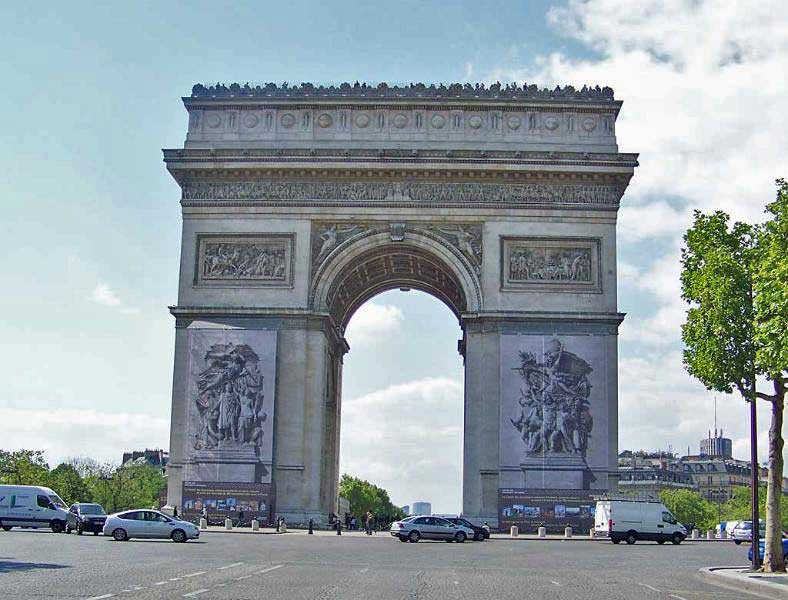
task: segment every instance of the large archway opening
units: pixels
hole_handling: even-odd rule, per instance
[[[457,352],[457,343],[462,334],[457,318],[445,304],[429,294],[414,290],[409,291],[391,290],[379,294],[362,305],[350,319],[345,335],[351,349],[344,359],[340,443],[340,474],[346,474],[370,481],[389,491],[393,503],[398,506],[411,505],[416,501],[429,501],[435,513],[460,513],[462,509],[462,472],[464,372],[462,356]]]

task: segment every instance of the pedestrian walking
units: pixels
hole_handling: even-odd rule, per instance
[[[178,519],[178,511],[177,506],[174,506],[173,511],[173,517],[176,519]]]
[[[374,516],[372,512],[368,511],[366,514],[366,535],[373,535]]]
[[[238,522],[237,527],[241,527],[243,523],[244,519],[244,511],[242,510],[240,510],[238,514]]]
[[[208,511],[206,506],[203,506],[202,511],[202,518],[206,520],[206,524],[208,520]]]

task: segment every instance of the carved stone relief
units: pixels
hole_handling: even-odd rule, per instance
[[[502,238],[502,289],[513,289],[573,291],[601,291],[599,278],[599,240],[591,238]]]
[[[195,283],[206,285],[253,285],[288,286],[292,284],[293,235],[222,235],[204,234],[198,236],[198,250]]]
[[[458,183],[365,182],[269,181],[220,181],[216,182],[191,181],[183,183],[183,197],[184,201],[215,200],[282,200],[393,201],[391,200],[431,203],[441,203],[570,204],[617,205],[622,192],[618,186],[582,184],[578,185],[564,184],[556,185],[537,183],[515,184]]]

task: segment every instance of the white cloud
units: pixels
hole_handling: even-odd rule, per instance
[[[342,428],[353,431],[353,435],[341,435],[341,471],[372,481],[388,490],[395,504],[408,504],[418,500],[432,501],[434,510],[441,512],[458,512],[461,508],[461,469],[463,414],[463,383],[439,376],[391,386],[353,399],[344,399],[342,407]]]
[[[119,309],[119,311],[126,314],[138,313],[138,309],[126,305],[110,287],[105,282],[98,282],[89,297],[89,300],[102,305]]]
[[[619,209],[617,231],[622,241],[635,241],[662,236],[671,236],[684,232],[688,219],[688,211],[677,210],[663,200],[639,205],[629,205],[625,204]]]
[[[383,335],[388,335],[400,329],[403,321],[403,314],[400,308],[396,306],[368,302],[362,305],[352,317],[346,331],[346,337],[350,345],[362,345],[375,342]]]
[[[46,410],[5,409],[0,409],[0,421],[3,425],[3,450],[32,449],[44,451],[51,467],[70,457],[87,456],[103,461],[119,462],[124,450],[151,448],[167,448],[169,441],[169,420],[152,416],[148,414],[122,412],[114,413],[91,410],[58,409]]]

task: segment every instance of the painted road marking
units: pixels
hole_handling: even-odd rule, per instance
[[[669,594],[669,597],[675,598],[679,600],[687,600],[687,599],[677,595],[671,594]]]
[[[247,575],[243,576],[236,578],[237,581],[241,581],[249,578],[253,576],[251,575]]]
[[[650,585],[642,583],[638,583],[639,586],[645,587],[651,590],[656,592],[660,592],[660,590]]]
[[[562,584],[556,581],[552,580],[551,579],[551,583],[552,583],[557,586],[562,586]]]
[[[240,566],[244,564],[243,562],[239,562],[224,566],[223,567],[219,567],[218,570],[223,570],[235,567]]]
[[[184,575],[181,577],[185,578],[188,578],[204,574],[207,572],[205,571],[200,571],[202,572],[197,572],[189,574]]]
[[[275,570],[283,567],[286,565],[281,564],[280,565],[276,565],[263,570],[257,573],[260,574],[264,574]]]
[[[184,597],[194,597],[206,592],[210,590],[206,588],[205,589],[201,589],[185,594],[181,595]]]
[[[105,595],[96,596],[86,599],[89,600],[103,600],[109,598],[111,598],[115,596],[115,594],[103,594]]]
[[[168,583],[168,581],[160,581],[153,584],[154,585],[159,586],[164,585]]]
[[[360,570],[360,572],[361,574],[365,573],[370,569],[368,568],[364,568]]]

